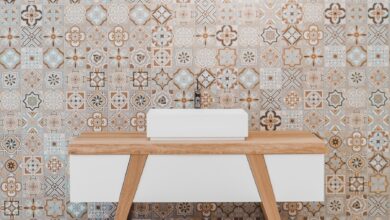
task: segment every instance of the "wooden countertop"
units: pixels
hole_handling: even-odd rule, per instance
[[[165,154],[323,154],[328,151],[323,140],[313,133],[306,131],[251,131],[247,139],[242,141],[213,140],[179,141],[149,141],[145,133],[120,132],[82,133],[79,137],[71,138],[68,149],[69,154],[78,155],[105,155],[152,154],[156,155]]]

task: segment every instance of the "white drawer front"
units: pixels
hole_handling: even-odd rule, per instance
[[[324,155],[305,155],[301,154],[299,155],[267,155],[265,157],[275,195],[277,201],[320,201],[324,201],[324,182],[325,168]]]
[[[246,157],[241,155],[153,155],[148,158],[140,184],[134,200],[136,202],[227,202],[255,202],[260,200]],[[266,160],[277,201],[324,201],[324,155],[267,155]],[[70,160],[70,169],[71,201],[78,202],[114,202],[118,201],[129,156],[71,156]]]
[[[73,202],[111,202],[118,201],[125,174],[130,156],[126,155],[96,155],[92,156],[70,155],[69,161],[70,183],[70,200]]]

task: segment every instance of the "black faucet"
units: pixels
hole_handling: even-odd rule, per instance
[[[201,93],[199,87],[199,82],[197,78],[197,84],[196,89],[194,95],[194,108],[196,109],[200,109],[201,107]]]

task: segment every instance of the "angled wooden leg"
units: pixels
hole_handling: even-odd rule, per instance
[[[147,155],[131,155],[129,162],[123,185],[121,191],[118,205],[115,217],[115,220],[127,220],[129,212],[135,196],[140,179],[141,178],[145,163],[147,159]]]
[[[247,157],[258,191],[263,205],[263,209],[265,213],[266,219],[271,220],[281,220],[280,215],[277,206],[275,197],[273,191],[269,175],[265,161],[264,155],[247,155]]]

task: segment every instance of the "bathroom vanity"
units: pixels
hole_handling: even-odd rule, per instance
[[[245,133],[247,118],[239,111],[214,110],[216,111],[192,112],[192,118],[184,117],[189,111],[157,111],[151,114],[148,123],[163,120],[156,123],[156,127],[150,124],[148,135],[137,133],[85,133],[71,140],[69,147],[70,161],[70,201],[75,202],[119,202],[116,216],[116,220],[122,220],[127,218],[132,202],[254,202],[262,201],[265,213],[269,219],[280,219],[275,201],[324,201],[324,155],[326,148],[322,140],[310,132],[298,131],[260,131]],[[209,132],[201,135],[194,134],[197,128],[184,128],[185,125],[200,126],[210,128]],[[201,114],[213,115],[209,120],[205,120]],[[170,128],[162,132],[158,126]],[[169,122],[171,126],[160,126]],[[174,130],[182,126],[182,130]],[[178,135],[172,137],[172,132]]]

